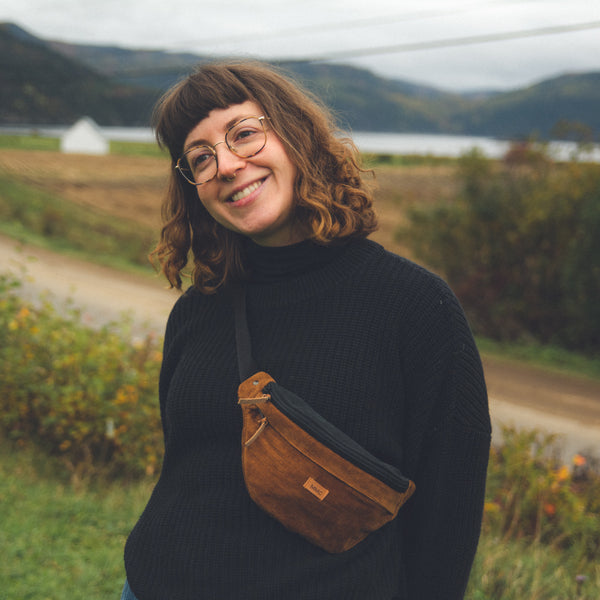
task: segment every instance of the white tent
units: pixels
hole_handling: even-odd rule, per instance
[[[61,151],[65,153],[73,153],[103,155],[108,154],[109,150],[109,143],[97,124],[90,117],[83,117],[64,133],[61,138],[60,145]]]

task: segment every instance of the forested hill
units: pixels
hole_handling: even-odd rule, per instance
[[[600,138],[600,73],[568,74],[525,88],[508,92],[477,95],[449,93],[431,87],[380,77],[365,69],[322,63],[293,62],[280,64],[321,97],[339,117],[341,126],[364,131],[471,134],[512,138],[556,136],[560,128],[564,137],[574,130],[581,136]],[[14,24],[0,24],[0,124],[66,124],[83,115],[89,115],[102,125],[148,125],[153,102],[169,86],[186,75],[193,67],[208,58],[194,54],[70,44],[38,39]]]
[[[103,125],[147,125],[151,107],[159,95],[157,91],[122,84],[102,74],[79,61],[71,59],[50,48],[43,42],[10,25],[2,24],[0,28],[0,125],[27,124],[37,125],[54,124],[70,124],[82,116],[90,116]]]

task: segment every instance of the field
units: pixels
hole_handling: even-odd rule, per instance
[[[17,447],[0,438],[0,508],[4,517],[0,540],[0,549],[5,559],[0,567],[1,600],[78,597],[85,588],[86,598],[102,600],[117,597],[122,583],[122,550],[125,537],[142,509],[153,484],[150,480],[135,481],[71,480],[53,463],[26,445]],[[598,538],[597,499],[597,480],[574,479],[564,473],[565,466],[529,458],[530,440],[514,438],[506,454],[494,456],[490,477],[484,531],[467,599],[472,600],[589,600],[596,598],[600,575],[594,556]],[[92,220],[99,238],[113,237],[113,226],[121,226],[125,233],[144,229],[155,233],[159,225],[160,205],[170,164],[163,156],[114,154],[104,157],[68,156],[45,150],[17,149],[0,149],[0,181],[16,179],[23,186],[18,193],[40,195],[34,210],[48,213],[44,226],[58,233],[65,224],[56,222],[76,214],[79,228],[91,223],[85,239],[91,243]],[[376,169],[376,205],[382,226],[374,238],[392,250],[410,256],[410,250],[397,241],[394,234],[408,206],[452,198],[459,186],[452,164],[425,160],[410,164],[377,164]],[[23,353],[12,351],[16,362]],[[17,237],[25,231],[15,230]]]
[[[135,222],[158,230],[160,223],[160,206],[164,193],[170,165],[165,157],[119,155],[113,154],[102,156],[67,155],[39,150],[0,149],[0,173],[16,176],[23,182],[77,204],[129,222]],[[376,190],[376,207],[380,221],[380,230],[372,237],[391,250],[406,254],[408,250],[394,239],[394,232],[402,222],[402,208],[414,203],[426,203],[436,199],[450,197],[456,188],[453,166],[442,163],[425,163],[403,167],[377,165],[375,179],[370,179]]]
[[[158,227],[160,222],[160,203],[168,171],[168,162],[162,158],[111,155],[103,156],[67,155],[56,152],[0,149],[0,171],[19,177],[20,181],[61,197],[76,204],[98,210],[119,218],[137,222],[153,227]]]

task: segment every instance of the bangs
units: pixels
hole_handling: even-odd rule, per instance
[[[221,109],[253,99],[245,84],[230,70],[204,65],[184,81],[177,85],[160,100],[155,111],[154,125],[159,146],[168,148],[173,160],[177,159],[181,154],[185,140],[189,132],[201,121],[207,117],[212,110]]]

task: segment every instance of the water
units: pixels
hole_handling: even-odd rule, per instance
[[[354,132],[352,138],[359,149],[364,152],[403,155],[415,155],[457,158],[474,149],[478,149],[486,156],[490,158],[500,158],[505,155],[511,144],[509,141],[485,137],[433,134],[406,134],[386,133]],[[551,156],[558,160],[569,160],[578,154],[580,158],[595,162],[600,162],[600,146],[595,146],[586,152],[578,152],[577,143],[553,141],[548,144],[548,149]]]
[[[490,138],[469,136],[426,134],[404,134],[386,133],[354,132],[352,138],[359,149],[364,152],[403,155],[426,155],[446,157],[458,157],[475,148],[480,149],[487,157],[496,158],[503,156],[509,148],[510,143]]]
[[[400,155],[414,155],[444,157],[458,157],[476,148],[489,158],[501,158],[511,146],[509,141],[486,137],[434,134],[353,132],[352,137],[358,148],[364,152]],[[154,132],[149,128],[135,127],[100,127],[108,140],[155,143]],[[582,159],[600,163],[600,146],[596,145],[586,152],[579,152],[576,144],[572,142],[549,142],[550,155],[559,160],[568,160],[577,154]],[[69,128],[65,126],[56,126],[4,127],[0,126],[0,133],[13,134],[35,134],[48,137],[59,137]]]

